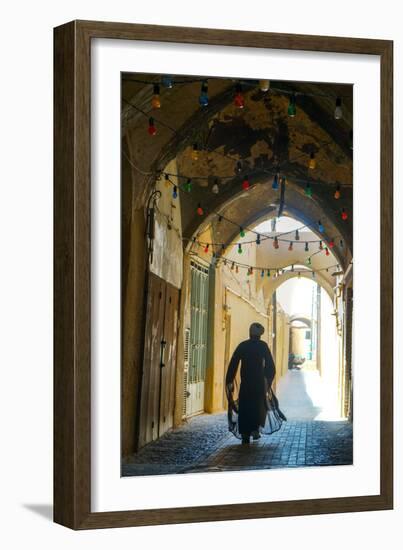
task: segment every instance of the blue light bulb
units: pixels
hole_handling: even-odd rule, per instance
[[[206,81],[202,81],[201,89],[199,97],[199,103],[201,107],[205,107],[208,106],[209,102],[208,95],[208,84]]]
[[[169,89],[173,87],[173,80],[171,75],[164,75],[162,78],[162,84],[165,88],[169,88]]]

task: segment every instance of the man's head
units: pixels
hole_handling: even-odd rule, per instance
[[[259,338],[263,335],[264,331],[264,327],[259,323],[253,323],[250,325],[249,332],[250,338]]]

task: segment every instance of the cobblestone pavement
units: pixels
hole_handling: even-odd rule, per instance
[[[281,430],[270,436],[265,436],[247,446],[243,445],[228,432],[225,413],[211,415],[202,415],[191,419],[184,427],[173,430],[145,447],[122,466],[122,474],[126,476],[177,473],[263,469],[352,464],[352,424],[346,421],[306,421],[292,420],[284,423]]]
[[[233,436],[228,431],[227,417],[225,413],[218,414],[205,414],[191,418],[181,427],[168,432],[159,439],[147,445],[137,453],[131,456],[127,463],[122,465],[122,475],[145,475],[179,473],[188,468],[195,465],[206,456],[216,452],[224,442]]]
[[[226,413],[206,414],[191,418],[184,426],[164,434],[160,439],[149,444],[134,455],[122,466],[122,476],[219,471],[303,467],[353,464],[353,425],[324,410],[329,406],[329,402],[323,403],[324,386],[318,372],[301,371],[289,371],[281,380],[278,390],[280,405],[288,419],[279,431],[269,436],[264,436],[248,445],[242,445],[228,430]]]

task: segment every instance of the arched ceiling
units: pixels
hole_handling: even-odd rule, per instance
[[[153,75],[124,75],[122,90],[122,127],[126,156],[124,161],[129,160],[135,191],[134,195],[135,207],[144,204],[159,171],[163,171],[169,161],[176,159],[177,173],[194,178],[192,192],[181,194],[182,227],[184,236],[189,238],[197,232],[201,226],[211,223],[217,242],[232,242],[238,230],[236,225],[219,222],[217,216],[208,213],[219,212],[240,226],[252,226],[265,217],[279,213],[280,193],[271,189],[272,175],[277,169],[286,179],[283,213],[299,219],[304,223],[314,223],[320,219],[324,227],[324,238],[341,238],[346,247],[334,251],[347,263],[352,257],[352,159],[351,140],[352,118],[352,85],[307,83],[271,82],[272,86],[305,95],[297,95],[297,115],[292,118],[287,115],[289,95],[277,91],[261,92],[256,81],[244,86],[245,108],[240,110],[233,105],[234,83],[232,79],[209,79],[209,107],[199,108],[200,82],[179,84],[170,89],[161,88],[161,109],[151,110],[152,85],[130,81],[132,78],[150,81]],[[343,119],[334,120],[335,98],[342,95]],[[157,135],[152,137],[147,134],[148,116],[152,116],[156,119]],[[241,185],[244,174],[248,174],[251,186],[248,191],[243,191]],[[193,160],[191,153],[194,142],[201,148],[198,161]],[[309,154],[314,153],[318,165],[313,170],[308,168]],[[313,198],[305,196],[304,191],[307,180],[312,184]],[[207,215],[202,218],[196,214],[196,207],[200,201]],[[242,175],[235,174],[237,160],[242,160]],[[216,195],[211,192],[212,185],[218,180],[220,192]],[[337,201],[333,195],[338,184],[341,188],[341,198]],[[341,218],[342,207],[349,213],[345,222]]]

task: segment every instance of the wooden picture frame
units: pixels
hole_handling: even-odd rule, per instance
[[[74,21],[56,28],[54,32],[54,193],[54,410],[54,521],[73,529],[85,529],[287,516],[391,509],[393,505],[393,336],[393,187],[393,42],[380,40],[299,35],[85,21]],[[90,118],[91,42],[93,38],[169,42],[322,52],[349,53],[380,56],[381,70],[381,217],[381,317],[380,321],[382,361],[380,411],[381,432],[380,481],[380,495],[271,502],[92,513],[90,499],[91,462],[90,449],[91,420],[90,375],[91,342],[90,241],[91,202],[90,189]]]

